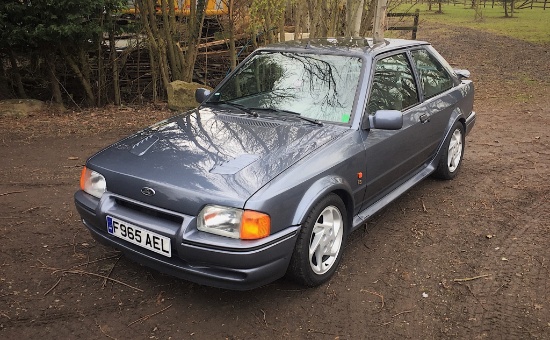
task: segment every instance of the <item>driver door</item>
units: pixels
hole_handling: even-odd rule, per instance
[[[363,209],[380,199],[411,175],[414,171],[418,169],[428,160],[431,153],[429,135],[430,124],[419,94],[417,82],[407,51],[388,55],[384,55],[376,59],[374,68],[366,114],[373,115],[378,110],[400,110],[403,115],[403,127],[399,130],[391,130],[371,129],[363,131],[363,142],[366,153],[366,188]]]

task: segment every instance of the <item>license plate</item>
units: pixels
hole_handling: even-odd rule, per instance
[[[170,238],[158,234],[110,216],[107,216],[107,227],[108,233],[122,239],[139,246],[165,256],[171,257],[171,242]]]

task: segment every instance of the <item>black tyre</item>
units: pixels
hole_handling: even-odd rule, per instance
[[[344,246],[348,224],[345,206],[340,197],[334,194],[330,194],[317,203],[311,210],[303,226],[300,231],[290,263],[287,274],[297,282],[307,286],[317,286],[327,281],[335,272],[341,259],[341,256]]]
[[[443,151],[437,168],[433,174],[434,177],[447,180],[453,179],[458,173],[462,163],[465,144],[465,138],[464,127],[460,122],[456,122],[451,131],[452,131],[445,143],[443,147]]]

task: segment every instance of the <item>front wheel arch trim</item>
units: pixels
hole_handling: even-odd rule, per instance
[[[307,217],[312,207],[318,202],[326,196],[333,193],[339,196],[342,200],[346,208],[348,227],[351,228],[353,213],[354,202],[351,193],[351,188],[348,182],[342,178],[337,176],[328,176],[315,181],[303,195],[295,211],[292,221],[292,225],[302,225]]]
[[[452,132],[453,126],[458,122],[463,125],[464,131],[466,131],[466,121],[463,114],[459,109],[455,109],[452,114],[449,120],[449,124],[446,128],[445,133],[438,147],[435,157],[432,158],[430,165],[433,168],[431,172],[435,171],[435,170],[443,153],[443,147],[447,139]],[[467,136],[465,134],[464,138]]]

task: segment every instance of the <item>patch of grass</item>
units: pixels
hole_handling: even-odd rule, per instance
[[[519,77],[519,78],[522,82],[523,83],[528,86],[537,85],[538,83],[536,79],[534,79],[528,75],[526,74],[521,74]]]
[[[504,9],[500,3],[495,3],[494,8],[491,8],[491,2],[489,0],[485,9],[481,3],[482,19],[475,22],[475,11],[468,6],[470,5],[456,4],[456,5],[444,3],[442,7],[443,13],[436,13],[438,8],[436,3],[432,5],[432,11],[428,11],[428,4],[422,4],[411,6],[403,5],[391,11],[394,12],[420,10],[420,23],[425,22],[447,24],[477,29],[511,37],[535,43],[544,44],[550,43],[550,6],[545,10],[539,8],[515,10],[513,18],[504,18]]]

